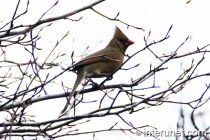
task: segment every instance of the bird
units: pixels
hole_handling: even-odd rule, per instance
[[[74,65],[73,71],[76,71],[77,75],[77,77],[72,90],[68,97],[67,102],[64,108],[60,113],[64,113],[68,107],[72,97],[75,93],[77,88],[85,78],[99,78],[112,76],[113,73],[123,64],[125,53],[127,49],[130,45],[134,44],[134,42],[127,37],[116,25],[113,37],[107,46],[101,50],[90,55],[85,57],[78,62]]]

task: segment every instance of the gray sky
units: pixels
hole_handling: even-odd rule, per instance
[[[66,60],[61,66],[66,67],[72,62],[69,58],[73,49],[75,53],[74,60],[78,61],[87,46],[90,46],[90,54],[106,46],[113,35],[115,25],[119,27],[127,36],[136,43],[128,48],[127,54],[131,55],[145,46],[143,37],[148,35],[148,33],[151,29],[151,35],[149,41],[162,39],[172,24],[174,25],[170,34],[170,38],[162,43],[152,46],[152,50],[158,55],[169,54],[173,51],[189,36],[191,37],[178,52],[178,54],[183,54],[194,50],[198,47],[202,47],[209,44],[210,28],[210,23],[209,14],[210,16],[209,0],[192,0],[188,5],[185,0],[114,0],[108,0],[94,7],[95,9],[113,19],[120,10],[119,19],[127,23],[144,29],[145,31],[139,30],[132,28],[127,29],[125,25],[115,21],[111,21],[90,10],[84,11],[68,18],[74,19],[78,19],[82,16],[83,18],[78,22],[63,20],[56,21],[51,26],[44,28],[40,35],[41,39],[37,43],[37,47],[43,49],[36,53],[39,63],[43,62],[49,52],[62,37],[69,31],[68,35],[56,49],[55,54],[67,53],[61,60]],[[165,104],[160,106],[148,108],[132,115],[123,112],[122,116],[136,126],[150,125],[156,127],[161,130],[176,130],[176,126],[179,115],[180,105],[170,104]],[[126,64],[125,68],[131,67],[141,62],[140,66],[129,71],[120,71],[114,75],[113,79],[106,84],[128,83],[131,78],[139,77],[148,71],[150,65],[155,66],[161,63],[148,51],[144,51]],[[167,81],[173,82],[183,70],[189,68],[193,57],[195,64],[202,58],[201,54],[175,60],[167,64],[168,69],[161,72],[156,75],[156,83],[161,89],[153,89],[146,91],[139,91],[139,94],[144,94],[148,96],[167,87]],[[35,114],[36,121],[43,121],[57,118],[57,117],[64,105],[66,100],[63,98],[39,103],[30,107],[25,111],[29,114]],[[185,89],[181,93],[170,96],[170,100],[181,101],[190,101],[198,98],[204,92],[206,83],[209,84],[209,77],[198,79],[189,83]],[[46,10],[50,8],[56,1],[30,0],[29,11],[27,15],[20,19],[14,24],[28,24],[36,22]],[[43,19],[56,16],[61,15],[94,2],[93,0],[60,0],[58,4],[43,17]],[[79,127],[79,131],[88,130],[107,129],[118,121],[117,128],[124,128],[128,126],[117,117],[100,118],[92,119],[90,124]],[[46,87],[49,94],[63,93],[63,88],[59,85],[62,80],[65,85],[72,87],[77,74],[68,72],[57,79],[55,84],[51,84]],[[0,1],[0,13],[5,13],[0,15],[1,26],[10,20],[17,2],[13,0]],[[7,59],[19,62],[27,62],[29,59],[29,55],[21,55],[25,52],[24,48],[14,46],[6,48],[7,54]],[[126,140],[130,138],[137,139],[141,138],[127,132],[128,136],[121,132],[105,132],[103,133],[96,133],[96,139],[104,140],[109,139],[117,139]],[[207,112],[202,120],[197,120],[201,129],[207,127],[203,122],[209,125],[209,103],[198,110],[198,113],[203,111]],[[206,54],[205,61],[201,64],[196,72],[198,74],[204,73],[209,71],[208,65],[209,59],[209,54]],[[86,104],[77,108],[77,114],[83,114],[95,108],[96,104]],[[99,100],[104,94],[95,92],[84,96],[86,101]],[[92,139],[92,135],[82,135],[72,137],[75,139]],[[120,96],[116,104],[123,104],[127,98],[125,94]],[[60,67],[51,70],[50,74],[51,79],[60,70]],[[152,86],[152,78],[139,87]],[[186,117],[192,112],[188,106],[184,106]],[[26,4],[25,0],[21,1],[20,14],[24,9]],[[186,128],[190,130],[193,128],[189,119],[186,122]],[[111,101],[107,98],[102,106],[109,106]],[[18,83],[16,83],[7,92],[14,92]],[[40,74],[45,78],[49,71],[47,71]],[[13,69],[13,75],[21,75]],[[7,115],[2,113],[0,119],[2,119]],[[95,79],[96,83],[102,81],[102,79]],[[114,97],[117,92],[113,92],[110,96]],[[78,89],[82,88],[81,84]]]

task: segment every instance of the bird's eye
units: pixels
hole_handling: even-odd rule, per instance
[[[119,40],[121,43],[125,41],[123,40],[125,39],[121,38]]]

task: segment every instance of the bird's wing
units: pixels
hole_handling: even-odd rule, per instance
[[[81,60],[75,64],[75,67],[79,66],[86,65],[99,62],[112,61],[114,61],[117,62],[121,60],[114,59],[108,56],[113,56],[114,54],[114,52],[105,52],[105,53],[100,51],[98,52],[97,52],[86,57]]]

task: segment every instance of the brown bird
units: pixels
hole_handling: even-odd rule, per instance
[[[124,56],[125,52],[130,45],[134,44],[133,40],[129,40],[127,36],[116,26],[114,35],[110,42],[109,43],[105,48],[86,57],[81,60],[77,63],[76,63],[74,68],[72,69],[77,72],[77,78],[74,85],[71,93],[70,94],[66,104],[64,108],[61,113],[62,113],[67,109],[68,105],[78,86],[82,81],[83,79],[88,78],[98,78],[110,76],[112,74],[121,66],[124,60]]]

